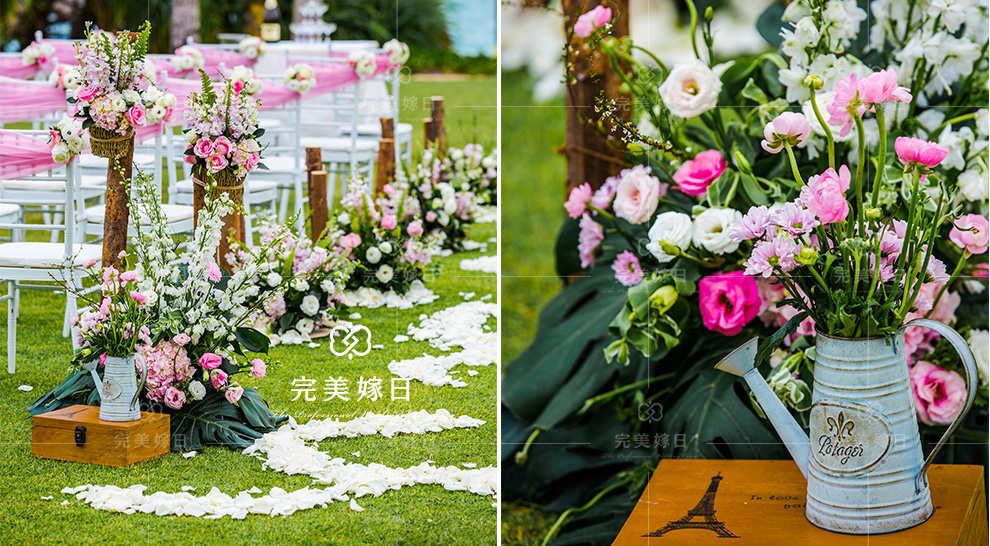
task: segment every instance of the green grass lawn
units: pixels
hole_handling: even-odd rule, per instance
[[[68,543],[236,544],[240,543],[417,545],[422,544],[490,544],[496,541],[496,511],[491,498],[460,491],[450,492],[437,485],[413,486],[358,500],[365,512],[351,511],[346,503],[336,503],[283,518],[249,515],[244,521],[140,514],[126,515],[94,510],[71,496],[59,493],[63,487],[87,484],[127,486],[142,483],[152,491],[179,492],[184,484],[198,488],[193,494],[204,495],[214,486],[231,495],[255,486],[266,492],[273,487],[295,490],[312,484],[311,478],[264,471],[259,460],[222,447],[207,448],[189,460],[174,452],[150,462],[119,469],[33,458],[31,454],[31,419],[26,406],[66,378],[71,350],[69,340],[60,336],[64,298],[53,293],[24,291],[18,323],[18,372],[0,375],[0,428],[6,448],[0,454],[0,487],[6,505],[0,516],[4,544],[41,544]],[[459,260],[482,255],[476,250],[438,259],[441,270],[427,285],[441,296],[435,303],[410,309],[354,309],[363,316],[353,322],[369,327],[374,343],[385,347],[353,360],[333,356],[327,343],[314,349],[303,346],[275,347],[268,357],[268,376],[262,380],[244,381],[258,388],[276,413],[293,415],[300,423],[313,417],[349,419],[371,411],[390,414],[440,409],[485,420],[483,427],[426,434],[329,439],[320,443],[321,450],[357,463],[407,467],[432,459],[437,466],[475,463],[480,467],[496,464],[497,422],[496,399],[497,367],[476,368],[480,375],[467,377],[462,365],[460,376],[470,384],[465,388],[433,387],[410,381],[410,401],[371,401],[293,402],[292,380],[303,376],[319,380],[341,376],[349,380],[352,394],[360,377],[378,376],[389,382],[388,362],[428,353],[439,354],[424,342],[395,343],[391,340],[419,317],[463,302],[459,292],[476,292],[475,300],[489,293],[496,297],[496,275],[459,270]],[[495,90],[493,77],[449,81],[414,81],[403,88],[404,97],[442,95],[447,98],[448,142],[459,147],[475,139],[490,145],[495,143]],[[470,238],[484,242],[497,235],[495,224],[480,224],[469,229]],[[33,385],[31,393],[17,390],[20,385]],[[490,242],[486,254],[495,254],[497,245]],[[406,117],[426,117],[419,109]],[[6,344],[5,329],[0,342]],[[422,143],[421,127],[416,134]]]

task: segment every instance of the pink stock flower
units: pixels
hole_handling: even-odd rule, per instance
[[[409,236],[416,237],[422,235],[424,232],[421,222],[417,221],[412,221],[407,227],[407,232]]]
[[[129,297],[133,300],[139,304],[144,304],[148,300],[147,296],[137,291],[129,291]]]
[[[225,399],[232,404],[237,403],[240,399],[243,394],[244,390],[241,386],[232,386],[225,391]]]
[[[613,263],[612,267],[615,272],[616,279],[625,286],[634,286],[642,280],[644,275],[637,257],[635,254],[627,250],[618,255]]]
[[[165,391],[163,401],[165,405],[173,409],[180,409],[186,401],[186,398],[183,392],[174,387],[168,387]]]
[[[717,150],[709,150],[700,153],[692,160],[686,162],[674,173],[673,178],[681,192],[690,195],[703,195],[710,184],[716,180],[726,169],[727,165],[721,153]]]
[[[388,214],[383,216],[381,222],[381,226],[383,229],[390,230],[395,228],[397,224],[397,220],[395,215]]]
[[[211,382],[214,387],[218,389],[225,385],[228,378],[227,374],[221,370],[215,370],[210,373]]]
[[[203,158],[208,157],[212,153],[213,149],[213,143],[207,138],[200,138],[193,147],[193,150],[196,156]]]
[[[966,386],[964,381],[958,373],[946,370],[926,361],[917,361],[911,369],[909,375],[915,402],[915,410],[920,421],[929,425],[948,425],[954,420],[961,410],[966,398]]]
[[[144,105],[136,104],[126,111],[126,117],[132,126],[137,127],[143,127],[146,123],[146,111]]]
[[[382,189],[382,190],[386,195],[391,197],[394,193],[395,189],[394,188],[391,184],[385,184]]]
[[[213,143],[213,148],[212,153],[216,155],[226,156],[230,155],[234,147],[232,142],[226,136],[219,136]]]
[[[578,248],[582,268],[587,268],[594,264],[595,260],[595,251],[599,246],[604,237],[603,227],[599,223],[594,221],[588,214],[583,214],[579,222],[580,231],[578,238],[579,243]]]
[[[120,274],[120,280],[127,282],[133,281],[138,279],[138,275],[137,271],[132,270],[128,270]]]
[[[773,154],[779,153],[786,145],[793,146],[805,140],[810,135],[810,124],[803,114],[791,112],[784,112],[772,120],[765,126],[764,133],[765,138],[760,145],[767,151]]]
[[[767,241],[761,241],[757,243],[749,259],[743,264],[746,268],[745,273],[752,276],[762,276],[767,278],[778,273],[778,269],[785,273],[794,269],[799,265],[794,259],[802,247],[788,237],[778,237]]]
[[[81,87],[76,89],[73,96],[78,100],[88,102],[92,102],[96,95],[98,90],[95,86],[89,85],[90,86]]]
[[[219,282],[222,277],[222,273],[218,265],[214,262],[208,262],[205,267],[205,269],[208,279],[213,282]]]
[[[225,156],[219,155],[213,155],[208,158],[208,164],[213,172],[218,172],[222,170],[227,167],[229,163]]]
[[[592,34],[595,30],[604,26],[609,23],[612,17],[612,13],[611,9],[600,5],[580,16],[574,26],[575,35],[582,38],[586,38]]]
[[[179,346],[183,346],[191,341],[191,337],[185,333],[181,333],[176,335],[173,339],[174,343]]]
[[[863,102],[877,104],[887,101],[896,101],[910,103],[912,98],[909,88],[897,85],[897,72],[892,68],[874,72],[859,82],[858,91]]]
[[[830,168],[821,175],[811,176],[802,191],[798,202],[814,214],[822,224],[834,223],[844,220],[848,215],[849,207],[844,194],[849,188],[851,179],[849,169],[843,164],[837,174],[834,169]]]
[[[251,362],[251,374],[258,378],[264,378],[267,370],[265,362],[260,359],[255,358]]]
[[[986,253],[988,249],[988,238],[990,238],[990,221],[985,217],[979,214],[968,214],[955,221],[952,229],[949,234],[950,240],[958,246],[974,255]]]
[[[763,205],[751,207],[742,219],[731,226],[730,235],[736,241],[748,240],[763,237],[767,229],[770,225],[770,213],[768,208]]]
[[[355,248],[361,244],[361,236],[355,233],[351,233],[341,238],[341,245],[346,249],[351,249]]]
[[[758,286],[754,278],[746,275],[741,271],[715,274],[702,278],[699,282],[699,303],[703,321],[706,328],[731,336],[739,333],[743,327],[757,316],[761,307],[761,300]]]
[[[866,106],[860,98],[858,81],[855,73],[835,84],[833,100],[826,106],[830,116],[828,121],[829,125],[840,125],[840,137],[845,137],[854,125],[852,111],[856,111],[858,116],[862,117],[866,110]]]
[[[949,149],[946,147],[920,139],[908,137],[897,137],[895,141],[895,150],[900,161],[907,166],[921,166],[928,168],[936,166],[947,156]]]
[[[659,199],[665,195],[667,188],[667,184],[661,184],[657,178],[651,175],[647,167],[640,165],[620,172],[620,180],[617,187],[613,206],[616,216],[635,224],[641,224],[649,220],[659,204]]]
[[[585,212],[587,204],[592,198],[593,192],[589,183],[585,182],[579,186],[572,188],[570,192],[567,200],[563,205],[567,212],[569,218],[578,218]]]
[[[204,353],[200,358],[198,362],[205,369],[214,369],[220,366],[222,362],[222,357],[213,353]]]
[[[437,214],[433,211],[428,211],[425,216],[426,221],[430,222],[434,222],[437,218]]]

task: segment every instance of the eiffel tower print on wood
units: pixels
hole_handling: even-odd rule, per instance
[[[719,538],[740,538],[727,529],[723,523],[718,521],[715,516],[714,500],[721,478],[720,471],[712,480],[707,490],[697,505],[684,516],[676,521],[672,521],[662,528],[652,533],[643,536],[646,537],[661,537],[668,532],[685,529],[706,529],[715,532]],[[704,521],[690,521],[699,517],[704,517]]]

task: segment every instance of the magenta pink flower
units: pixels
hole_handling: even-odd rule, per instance
[[[233,404],[238,402],[243,394],[244,390],[241,386],[232,386],[227,389],[224,394],[227,401]]]
[[[892,68],[874,72],[859,82],[858,89],[861,99],[867,103],[877,104],[888,101],[896,101],[908,103],[912,100],[909,88],[897,85],[897,72]]]
[[[222,273],[219,267],[216,263],[212,262],[208,262],[205,267],[205,269],[208,279],[213,282],[219,282],[222,277]]]
[[[840,81],[835,85],[833,100],[828,104],[827,109],[830,115],[828,123],[832,125],[841,125],[840,132],[840,137],[845,137],[854,124],[853,113],[855,111],[858,117],[862,117],[866,110],[866,106],[862,101],[859,95],[859,87],[857,78],[855,74],[850,74],[847,78]]]
[[[260,378],[264,378],[267,370],[265,362],[260,359],[255,358],[251,362],[251,372],[255,377]]]
[[[627,250],[619,254],[613,263],[612,267],[615,272],[617,280],[625,286],[635,286],[642,280],[644,275],[637,257],[634,253]]]
[[[212,153],[218,155],[226,156],[230,155],[234,147],[232,142],[226,136],[219,136],[213,143],[213,148]]]
[[[421,222],[417,221],[412,221],[407,227],[407,232],[410,236],[414,237],[422,235],[424,231]]]
[[[198,362],[205,369],[214,369],[220,366],[222,362],[222,357],[216,354],[212,353],[204,353],[200,358]]]
[[[108,355],[104,351],[100,356],[99,362],[100,366],[105,366],[106,360]]]
[[[341,238],[341,246],[347,249],[351,249],[355,248],[361,244],[361,238],[359,234],[351,233]]]
[[[207,138],[200,138],[193,147],[193,150],[196,156],[203,158],[207,157],[212,154],[213,148],[213,143]]]
[[[810,124],[803,114],[791,112],[784,112],[772,120],[765,126],[764,133],[765,138],[760,145],[767,151],[774,154],[778,153],[787,145],[793,146],[805,140],[810,135]]]
[[[844,220],[848,215],[849,207],[844,194],[849,188],[851,179],[849,169],[843,164],[837,174],[834,169],[830,168],[820,175],[810,177],[799,198],[798,203],[806,207],[823,224],[834,223]]]
[[[176,335],[173,339],[174,343],[179,346],[183,346],[190,342],[192,338],[187,334],[181,333]]]
[[[586,182],[574,188],[570,192],[567,201],[563,204],[570,218],[578,218],[585,212],[587,204],[591,200],[593,192],[589,183]]]
[[[95,86],[89,85],[89,86],[77,88],[74,92],[74,97],[78,100],[88,102],[92,102],[96,95],[98,90]]]
[[[681,192],[690,195],[703,195],[710,184],[716,180],[726,169],[727,165],[721,153],[717,150],[709,150],[700,153],[692,160],[686,162],[674,173],[673,178]]]
[[[382,229],[390,230],[395,228],[397,224],[397,220],[395,215],[389,215],[391,214],[382,216],[381,225]]]
[[[699,282],[699,303],[704,325],[710,330],[732,336],[738,334],[744,326],[756,317],[761,307],[761,300],[758,286],[754,278],[746,275],[741,271],[715,274],[702,278]]]
[[[966,398],[966,389],[965,382],[958,373],[945,370],[927,361],[918,361],[911,369],[909,375],[915,402],[915,409],[920,421],[929,425],[948,425],[959,415]]]
[[[583,214],[579,223],[580,230],[578,238],[579,243],[578,248],[582,268],[587,268],[594,264],[595,260],[595,251],[599,246],[604,237],[603,227],[597,222],[592,219],[588,214]]]
[[[895,141],[895,150],[900,161],[907,166],[920,166],[923,168],[930,168],[936,166],[947,156],[949,149],[935,143],[909,137],[898,137]]]
[[[168,387],[165,391],[163,399],[164,404],[170,408],[177,410],[181,408],[186,401],[186,398],[183,392],[174,387]]]
[[[586,38],[592,34],[595,30],[604,26],[609,23],[612,17],[612,13],[611,9],[600,5],[580,16],[574,26],[575,35],[582,38]]]
[[[129,295],[131,299],[140,304],[144,304],[147,300],[147,296],[137,291],[130,291]]]
[[[984,216],[977,214],[969,214],[960,218],[954,222],[954,226],[949,235],[950,240],[958,246],[975,255],[986,253],[988,249],[988,238],[990,238],[990,221]]]
[[[730,236],[735,240],[739,241],[757,238],[762,238],[765,234],[767,229],[770,225],[770,212],[765,205],[751,207],[741,220],[732,225],[730,232]]]
[[[210,375],[212,385],[218,389],[225,385],[228,378],[227,374],[221,370],[214,370]]]
[[[766,241],[761,241],[757,243],[749,259],[744,263],[746,275],[769,277],[776,274],[778,270],[785,273],[794,269],[799,265],[794,259],[801,247],[792,239],[785,237],[779,237]]]
[[[144,105],[136,104],[126,111],[126,117],[132,126],[137,127],[143,127],[146,122],[146,111]]]

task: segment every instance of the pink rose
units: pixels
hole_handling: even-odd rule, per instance
[[[143,127],[146,123],[146,111],[143,105],[138,104],[131,107],[126,113],[126,117],[127,119],[133,127]]]
[[[218,265],[214,262],[208,262],[205,267],[208,279],[213,282],[218,282],[222,279],[222,274],[220,269]]]
[[[686,162],[673,174],[673,179],[683,193],[690,195],[703,195],[710,184],[716,180],[726,169],[727,165],[721,153],[717,150],[710,150],[700,153],[692,160]]]
[[[98,90],[95,86],[89,85],[91,86],[81,87],[76,89],[74,93],[74,97],[78,100],[88,102],[92,102],[95,97]]]
[[[947,425],[951,423],[961,410],[966,398],[966,389],[965,382],[958,373],[945,370],[931,363],[924,361],[919,361],[914,364],[909,373],[916,412],[920,421],[929,425]]]
[[[213,143],[209,139],[205,138],[200,138],[195,144],[193,148],[195,155],[199,157],[206,158],[212,153],[213,149]]]
[[[839,222],[845,219],[849,211],[848,203],[845,198],[844,192],[849,189],[851,179],[849,169],[843,164],[837,174],[834,169],[830,168],[821,175],[811,176],[806,185],[802,190],[798,202],[814,214],[822,224]]]
[[[570,192],[567,200],[563,205],[567,213],[570,218],[579,218],[585,212],[587,204],[592,198],[593,192],[589,183],[586,182],[574,188]]]
[[[134,291],[130,291],[129,295],[131,299],[135,301],[139,304],[144,304],[147,300],[147,296],[140,292]]]
[[[244,87],[244,83],[241,81],[235,81],[232,86],[235,93],[236,94],[240,94]]]
[[[580,16],[574,26],[575,35],[582,38],[586,38],[592,34],[595,30],[604,26],[609,23],[612,17],[612,13],[611,9],[600,5]]]
[[[355,233],[351,233],[341,238],[341,245],[346,249],[351,249],[355,248],[361,244],[361,240],[360,235]]]
[[[430,222],[434,222],[437,218],[437,214],[433,211],[428,211],[425,216],[426,221]]]
[[[251,362],[251,372],[255,377],[260,378],[264,378],[267,370],[265,362],[260,359],[255,358]]]
[[[419,221],[411,222],[407,228],[407,232],[410,236],[414,237],[422,235],[424,231],[422,225]]]
[[[990,238],[990,223],[986,217],[978,214],[968,214],[955,221],[953,229],[949,233],[950,240],[958,246],[975,255],[984,254],[988,249],[988,238]]]
[[[395,215],[386,215],[382,217],[381,226],[383,229],[390,230],[395,228],[397,224],[397,220]]]
[[[180,333],[173,338],[173,342],[177,345],[184,346],[191,341],[190,336],[184,333]]]
[[[660,198],[666,193],[666,185],[662,185],[656,177],[652,176],[645,166],[639,165],[620,173],[621,178],[617,186],[613,209],[617,216],[635,224],[640,224],[648,221],[657,208]]]
[[[225,391],[225,398],[232,404],[233,404],[239,401],[244,391],[243,387],[237,386],[232,386]]]
[[[260,160],[259,154],[251,152],[247,154],[244,158],[244,166],[247,171],[251,171],[258,167]]]
[[[213,154],[219,155],[226,156],[230,155],[231,151],[234,147],[231,142],[228,138],[224,136],[220,136],[214,141],[213,146]]]
[[[907,166],[918,165],[922,165],[926,167],[932,167],[940,163],[947,155],[949,151],[948,147],[941,146],[935,143],[909,137],[898,137],[895,141],[895,150],[900,161]]]
[[[218,355],[211,353],[204,353],[200,358],[198,362],[205,369],[214,369],[221,365],[223,359]]]
[[[758,286],[755,280],[741,271],[734,271],[727,273],[715,274],[701,279],[699,283],[699,302],[704,325],[710,330],[717,331],[730,336],[738,334],[744,326],[756,317],[761,307],[761,300]]]
[[[101,366],[105,366],[106,360],[108,355],[105,352],[100,355],[99,364]]]
[[[213,172],[218,172],[222,170],[227,167],[229,163],[225,156],[219,155],[211,155],[208,159],[208,164]]]
[[[211,378],[211,382],[214,387],[218,389],[225,385],[228,378],[227,374],[221,370],[215,370],[210,374]]]
[[[186,163],[194,165],[198,162],[197,161],[196,156],[190,155],[184,155],[183,158]]]
[[[164,392],[163,403],[170,408],[177,410],[181,408],[186,401],[186,398],[183,392],[176,388],[171,386]]]

